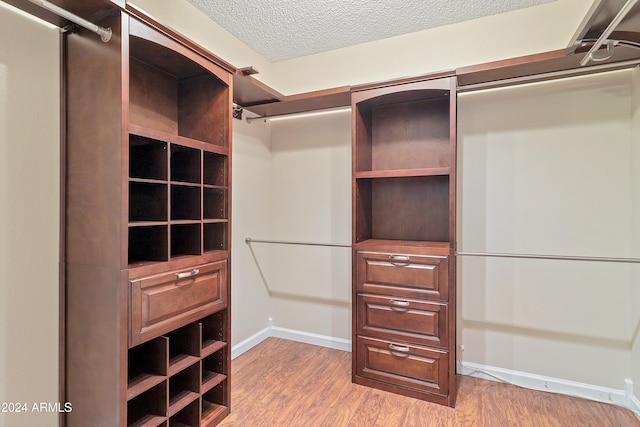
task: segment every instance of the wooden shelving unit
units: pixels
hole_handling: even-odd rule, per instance
[[[432,79],[407,80],[362,88],[352,94],[353,164],[353,382],[422,399],[453,406],[455,401],[455,96],[456,77],[440,75]]]
[[[230,199],[232,72],[153,26],[119,10],[114,10],[100,24],[111,27],[115,35],[110,43],[103,43],[92,34],[81,30],[65,36],[66,56],[67,157],[66,206],[67,253],[65,379],[66,399],[73,402],[74,410],[66,415],[67,426],[103,425],[136,426],[215,425],[229,413],[230,321],[229,309]]]

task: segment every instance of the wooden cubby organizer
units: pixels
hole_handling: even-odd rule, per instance
[[[352,97],[353,169],[353,382],[422,399],[453,406],[455,401],[455,126],[456,109],[455,77],[451,75],[419,78],[354,89]]]
[[[81,29],[65,36],[67,139],[66,214],[66,267],[65,396],[74,406],[65,419],[67,426],[208,426],[218,424],[230,411],[230,315],[229,310],[231,117],[232,73],[166,33],[122,10],[113,10],[100,24],[113,29],[113,39],[108,43]]]

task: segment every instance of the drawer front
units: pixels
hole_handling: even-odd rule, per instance
[[[357,299],[357,334],[365,335],[390,340],[398,340],[433,346],[447,346],[447,304],[403,298],[366,294],[358,294]]]
[[[129,346],[131,347],[180,327],[227,306],[227,262],[225,260],[198,266],[189,269],[174,271],[132,280],[130,284],[130,323]]]
[[[357,252],[357,276],[358,290],[362,292],[395,295],[401,295],[410,297],[446,300],[448,296],[448,256],[433,256],[369,252]]]
[[[357,367],[357,375],[368,378],[409,388],[416,390],[445,396],[448,395],[448,352],[440,350],[411,345],[384,340],[380,340],[362,337],[357,337],[358,354]]]

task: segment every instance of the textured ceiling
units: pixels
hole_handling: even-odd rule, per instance
[[[395,36],[546,3],[552,0],[264,0],[187,0],[228,31],[271,62],[293,58]]]

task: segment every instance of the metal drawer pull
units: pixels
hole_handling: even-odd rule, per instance
[[[389,302],[389,304],[399,307],[408,307],[410,306],[410,302],[408,301],[398,300],[390,299]]]
[[[196,275],[200,272],[199,269],[194,269],[189,272],[178,273],[177,276],[178,279],[181,279],[191,277]]]
[[[393,352],[405,353],[403,356],[408,356],[408,354],[410,350],[410,348],[405,346],[399,346],[392,343],[389,344],[389,349]]]
[[[410,260],[409,256],[399,255],[389,255],[389,259],[391,264],[393,265],[400,266],[404,266],[408,265]]]

